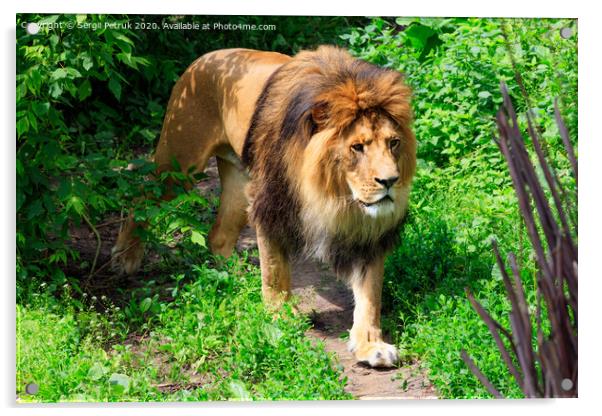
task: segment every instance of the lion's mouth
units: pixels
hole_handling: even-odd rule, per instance
[[[357,201],[362,205],[362,206],[367,207],[375,206],[384,203],[389,202],[393,202],[393,200],[390,195],[385,195],[385,196],[378,200],[374,202],[371,202],[371,203],[360,200]]]

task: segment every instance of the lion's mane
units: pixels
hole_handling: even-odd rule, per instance
[[[339,161],[328,145],[328,137],[338,136],[363,114],[374,112],[386,115],[399,127],[404,145],[400,174],[402,182],[408,189],[415,169],[415,140],[410,127],[412,116],[410,105],[410,91],[399,72],[381,68],[350,56],[346,51],[331,46],[323,46],[314,51],[303,51],[277,70],[268,80],[257,102],[242,152],[242,161],[249,171],[251,179],[247,193],[250,199],[249,219],[256,225],[274,242],[290,253],[302,251],[317,256],[333,265],[338,274],[348,272],[355,266],[363,266],[392,248],[396,242],[405,216],[407,195],[393,214],[385,218],[369,219],[344,203],[346,190]],[[306,151],[311,140],[323,140],[308,162]],[[314,186],[307,187],[304,181],[313,181]]]

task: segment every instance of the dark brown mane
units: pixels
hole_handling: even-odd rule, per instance
[[[402,75],[394,70],[384,69],[352,57],[344,50],[328,46],[323,46],[314,51],[303,51],[271,75],[258,99],[242,151],[242,162],[249,170],[251,178],[250,194],[252,202],[249,212],[249,219],[261,228],[273,240],[289,250],[297,250],[305,243],[299,216],[301,203],[288,175],[290,163],[300,157],[299,150],[304,148],[315,133],[328,128],[340,133],[363,114],[369,112],[384,114],[396,123],[404,136],[414,138],[409,128],[411,123],[410,90],[403,82]],[[360,252],[353,250],[353,255],[362,255],[372,257],[382,251],[390,249],[397,233],[396,228],[383,236],[383,241],[371,247],[362,246]],[[347,264],[348,241],[341,241],[341,251],[333,247],[333,256],[344,255],[346,259],[332,260],[336,266]]]
[[[344,50],[329,46],[323,46],[314,51],[304,51],[295,56],[293,60],[276,71],[268,80],[258,100],[246,138],[243,149],[242,158],[244,164],[250,167],[253,163],[254,148],[258,137],[270,133],[276,135],[267,140],[278,140],[283,145],[293,137],[306,142],[318,128],[334,127],[338,130],[344,129],[363,113],[372,110],[386,113],[390,117],[403,129],[411,123],[411,111],[409,105],[410,89],[403,84],[401,73],[393,70],[385,69],[352,57]]]

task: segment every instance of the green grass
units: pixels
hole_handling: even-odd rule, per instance
[[[386,266],[384,298],[388,327],[394,333],[402,349],[419,358],[441,396],[449,398],[478,398],[491,397],[466,366],[459,355],[464,348],[483,371],[507,397],[521,397],[521,393],[503,363],[494,341],[485,325],[468,302],[464,289],[469,288],[496,319],[508,326],[507,314],[510,309],[490,245],[490,238],[495,237],[503,248],[507,241],[518,240],[518,214],[513,204],[513,188],[507,187],[491,193],[474,188],[465,187],[463,193],[455,192],[443,171],[432,176],[419,178],[413,191],[416,202],[403,233],[401,246],[388,259]]]
[[[67,296],[60,302],[50,295],[42,294],[35,296],[30,305],[17,305],[18,346],[17,381],[20,398],[25,401],[55,402],[60,401],[163,401],[243,399],[262,400],[350,399],[344,391],[340,371],[320,344],[314,345],[304,334],[309,325],[305,318],[294,316],[289,307],[275,317],[263,307],[260,295],[260,280],[257,267],[236,258],[223,267],[196,266],[185,284],[181,276],[174,276],[173,301],[143,298],[136,309],[141,326],[138,337],[132,338],[127,323],[135,320],[114,306],[101,313],[90,307],[74,306]],[[25,383],[34,382],[39,385],[39,393],[34,396],[23,394]],[[131,340],[123,342],[129,334]]]

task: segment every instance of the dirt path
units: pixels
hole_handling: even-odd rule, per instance
[[[329,270],[310,262],[298,262],[293,265],[293,292],[300,297],[300,310],[310,313],[314,327],[309,331],[308,335],[324,341],[327,351],[335,352],[348,380],[346,391],[361,399],[385,399],[436,398],[435,390],[420,371],[417,363],[404,363],[397,369],[374,369],[359,363],[347,349],[345,340],[341,339],[352,325],[353,297],[351,292],[344,283],[337,280]]]
[[[313,328],[308,331],[307,335],[313,338],[322,340],[327,351],[335,353],[347,379],[346,391],[359,399],[430,399],[437,398],[435,390],[421,371],[417,362],[409,363],[405,362],[397,369],[374,369],[356,362],[352,354],[347,351],[346,341],[342,338],[352,326],[353,298],[351,291],[344,283],[336,279],[333,273],[326,267],[312,261],[294,261],[292,268],[293,274],[292,278],[293,294],[299,297],[298,309],[312,318]],[[206,171],[208,177],[199,185],[202,191],[217,192],[219,188],[215,163],[212,159]],[[249,227],[245,227],[236,246],[239,251],[257,247],[254,231]]]
[[[356,362],[352,354],[347,351],[346,342],[343,338],[352,324],[353,298],[351,291],[344,283],[336,279],[333,273],[326,267],[314,262],[296,260],[292,266],[293,275],[292,280],[293,294],[299,298],[298,310],[309,315],[314,326],[306,334],[313,338],[322,340],[327,351],[335,353],[348,381],[345,390],[358,399],[437,399],[435,390],[421,371],[417,362],[409,363],[405,362],[397,369],[374,369]],[[239,251],[256,247],[255,234],[248,226],[242,233],[237,245]]]

